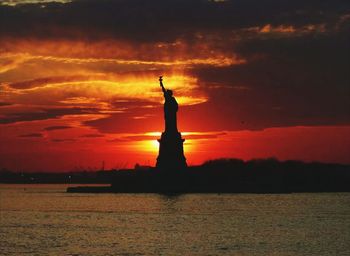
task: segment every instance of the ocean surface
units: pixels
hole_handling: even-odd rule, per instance
[[[0,255],[283,255],[350,255],[350,193],[284,194],[263,195],[265,194],[194,194],[175,196],[169,196],[154,194],[71,194],[65,193],[67,185],[4,185],[0,186]]]

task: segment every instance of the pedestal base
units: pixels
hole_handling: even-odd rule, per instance
[[[156,167],[163,170],[175,170],[173,171],[184,169],[187,167],[186,159],[184,155],[183,147],[183,143],[185,140],[181,137],[181,133],[177,132],[175,133],[171,133],[163,132],[161,138],[157,141],[160,143],[159,148],[159,154],[157,158],[157,162]]]

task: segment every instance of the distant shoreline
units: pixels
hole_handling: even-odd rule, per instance
[[[68,188],[66,192],[75,193],[168,193],[182,194],[191,193],[293,193],[324,192],[350,192],[350,165],[318,163],[307,163],[299,161],[279,161],[275,159],[261,159],[246,161],[238,159],[218,159],[205,162],[203,165],[189,167],[183,170],[160,170],[147,166],[137,166],[133,169],[89,172],[54,173],[28,173],[0,172],[0,183],[7,184],[79,184],[83,186],[73,186]],[[91,184],[85,187],[83,184]]]

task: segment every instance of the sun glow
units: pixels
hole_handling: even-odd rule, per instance
[[[137,146],[140,151],[151,153],[157,154],[159,150],[159,141],[158,143],[157,139],[151,139],[149,140],[142,140],[137,142]]]
[[[156,138],[151,140],[143,140],[138,143],[139,145],[139,149],[145,152],[147,152],[154,153],[155,157],[159,151],[159,143]],[[191,139],[189,140],[185,140],[184,145],[184,151],[185,155],[193,151],[195,146],[195,140],[191,140]]]
[[[157,154],[159,150],[159,144],[158,139],[162,138],[161,137],[161,132],[149,132],[144,134],[145,139],[140,140],[137,144],[139,149],[145,152],[151,152],[155,154]],[[184,150],[185,154],[193,151],[196,143],[196,140],[190,139],[185,139],[184,144]],[[188,135],[191,134],[195,134],[192,132],[185,132],[181,134],[184,134]],[[148,137],[150,138],[148,140],[147,136]]]
[[[158,152],[159,146],[159,142],[156,140],[152,140],[147,142],[150,144],[151,151],[156,152]]]

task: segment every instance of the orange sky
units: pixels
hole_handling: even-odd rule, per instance
[[[227,157],[246,159],[272,157],[310,161],[350,163],[349,80],[346,69],[349,61],[344,54],[348,40],[345,36],[350,19],[349,13],[330,6],[326,17],[298,16],[282,19],[272,6],[261,20],[242,9],[240,23],[228,12],[236,10],[228,1],[194,1],[198,6],[202,22],[194,22],[191,13],[182,13],[183,19],[173,16],[164,17],[156,11],[156,6],[139,6],[139,12],[147,15],[125,17],[121,24],[114,21],[118,10],[130,11],[127,2],[118,7],[116,3],[91,1],[91,6],[75,1],[18,1],[4,1],[0,6],[0,15],[4,29],[0,34],[0,167],[18,171],[65,171],[100,168],[104,160],[106,168],[118,168],[133,167],[136,163],[154,166],[158,149],[157,139],[163,130],[162,95],[157,76],[164,75],[164,86],[173,90],[180,107],[178,114],[179,128],[185,139],[185,154],[189,164],[199,164],[209,159]],[[105,11],[103,17],[94,11],[97,6]],[[213,7],[217,8],[217,13],[205,12]],[[285,6],[292,16],[294,7]],[[184,10],[193,8],[182,2]],[[300,6],[307,13],[310,6]]]

